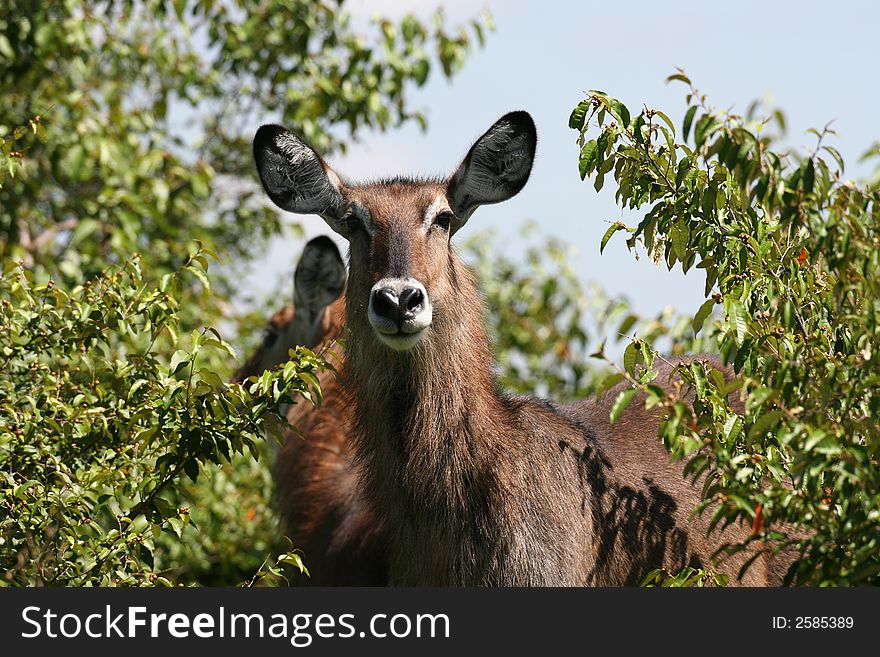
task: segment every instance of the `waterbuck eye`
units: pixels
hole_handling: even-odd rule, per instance
[[[446,231],[449,231],[453,220],[454,220],[454,216],[451,212],[447,211],[438,214],[434,219],[434,224]]]
[[[342,215],[341,222],[347,231],[352,232],[363,226],[362,223],[358,215],[352,210],[348,210]]]

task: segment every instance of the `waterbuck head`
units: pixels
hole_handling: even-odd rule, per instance
[[[254,139],[254,155],[263,186],[274,203],[287,211],[320,214],[331,228],[350,242],[349,325],[357,324],[359,319],[367,321],[377,341],[396,351],[407,351],[424,340],[445,310],[474,301],[469,298],[457,298],[456,278],[462,277],[460,261],[450,246],[450,239],[480,205],[498,203],[520,192],[529,177],[536,147],[536,129],[528,113],[520,111],[504,115],[476,141],[454,174],[446,180],[395,179],[363,184],[349,183],[334,172],[312,148],[283,127],[272,125],[261,126]]]
[[[288,305],[274,314],[269,322],[260,346],[233,377],[233,381],[242,381],[288,360],[290,349],[299,344],[312,348],[336,332],[330,306],[344,293],[346,281],[346,269],[336,244],[327,236],[319,236],[309,241],[305,246],[294,273],[293,305]]]

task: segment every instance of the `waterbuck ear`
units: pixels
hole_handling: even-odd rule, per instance
[[[277,125],[263,125],[256,133],[253,144],[254,156],[263,187],[273,202],[284,210],[301,214],[319,214],[337,233],[342,226],[338,216],[343,203],[340,179],[311,147],[285,128]]]
[[[535,153],[537,137],[535,125],[530,115],[523,110],[506,114],[497,121],[474,144],[458,169],[447,184],[447,197],[458,220],[464,223],[479,205],[497,203],[509,199],[521,190],[529,178]]]
[[[338,248],[328,236],[320,236],[311,240],[306,244],[294,274],[294,304],[297,312],[305,310],[315,317],[340,296],[345,288],[346,278],[346,269]]]

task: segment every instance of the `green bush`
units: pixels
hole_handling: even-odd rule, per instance
[[[178,273],[166,275],[156,289],[145,283],[138,259],[66,293],[50,281],[36,285],[29,271],[16,264],[7,266],[0,280],[0,354],[4,370],[0,382],[0,558],[4,582],[20,585],[99,585],[171,583],[153,559],[163,531],[179,537],[191,518],[188,507],[177,505],[185,477],[196,482],[203,467],[212,470],[248,450],[254,454],[264,431],[282,421],[276,409],[301,397],[318,400],[315,374],[325,363],[309,351],[301,349],[284,368],[250,385],[227,385],[204,363],[212,350],[234,357],[234,350],[211,328],[193,332],[185,349],[176,349],[168,362],[162,356],[164,348],[178,347],[180,281],[192,274],[204,279],[207,259],[197,250]]]
[[[641,215],[636,226],[614,223],[603,237],[602,248],[615,232],[626,232],[630,249],[640,244],[658,264],[705,272],[705,300],[691,321],[737,375],[730,381],[708,361],[677,368],[677,375],[696,395],[691,405],[680,395],[667,396],[653,381],[652,363],[661,356],[643,336],[633,340],[624,353],[624,366],[607,383],[625,378],[647,393],[646,404],[665,408],[660,434],[676,458],[687,458],[693,474],[708,472],[701,506],[720,524],[743,519],[752,525],[754,542],[772,539],[801,553],[790,575],[798,583],[848,585],[876,583],[880,580],[880,472],[878,465],[880,398],[880,294],[880,223],[880,187],[876,182],[858,183],[843,177],[844,161],[828,140],[831,130],[813,131],[817,145],[805,154],[777,150],[781,114],[746,118],[712,108],[681,71],[670,77],[689,85],[688,104],[680,135],[666,114],[650,107],[633,116],[621,101],[595,90],[572,111],[569,126],[579,132],[581,178],[592,176],[597,192],[611,173],[618,204]],[[614,409],[619,414],[634,397],[632,388],[620,394]]]

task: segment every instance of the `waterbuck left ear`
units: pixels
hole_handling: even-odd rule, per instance
[[[272,201],[282,209],[301,214],[319,214],[333,230],[345,234],[339,214],[343,201],[340,179],[311,147],[285,128],[275,125],[263,125],[256,133],[253,146],[255,160],[262,184]]]
[[[447,183],[447,197],[458,220],[464,223],[479,205],[498,203],[509,199],[521,190],[529,178],[534,158],[537,138],[535,125],[530,115],[523,110],[506,114],[497,121],[474,144],[456,172]]]

